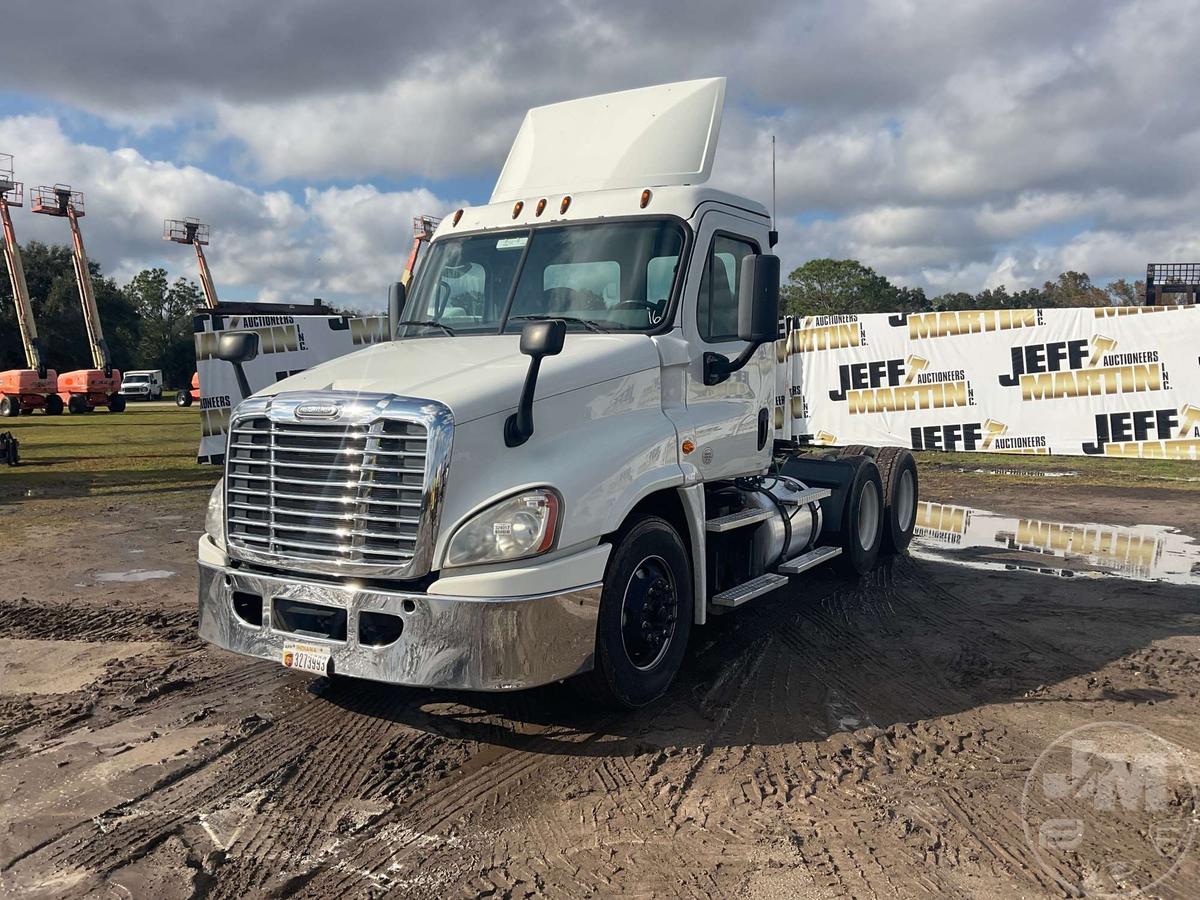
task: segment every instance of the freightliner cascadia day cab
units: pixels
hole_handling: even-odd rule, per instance
[[[199,627],[202,638],[229,650],[328,675],[427,687],[496,691],[520,689],[572,678],[600,701],[634,708],[663,694],[679,670],[692,629],[829,561],[860,575],[911,538],[917,498],[916,469],[907,450],[855,448],[816,455],[774,440],[779,273],[768,211],[757,202],[708,187],[724,99],[724,79],[706,79],[575,100],[528,111],[488,205],[460,209],[442,220],[409,292],[391,287],[388,340],[296,374],[243,400],[231,414],[224,477],[212,494],[199,551]],[[256,335],[236,332],[221,337],[217,356],[232,363],[247,394],[242,364],[257,355]]]

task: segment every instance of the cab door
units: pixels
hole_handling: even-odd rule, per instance
[[[720,209],[708,209],[700,218],[683,295],[682,330],[690,349],[686,394],[687,419],[695,448],[684,461],[685,467],[694,466],[700,480],[706,481],[758,472],[769,464],[773,434],[771,417],[774,400],[773,348],[771,342],[760,346],[747,365],[716,385],[705,385],[704,352],[718,353],[732,360],[747,346],[738,337],[738,290],[743,262],[748,256],[766,252],[767,226]]]

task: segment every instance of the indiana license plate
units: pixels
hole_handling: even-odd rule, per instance
[[[316,645],[293,642],[286,642],[283,647],[281,653],[281,662],[285,667],[324,675],[328,674],[331,660],[329,648]]]

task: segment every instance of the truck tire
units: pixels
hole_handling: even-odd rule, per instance
[[[182,408],[186,407],[190,407],[193,401],[189,390],[186,389],[182,389],[177,392],[175,400],[177,406]]]
[[[53,416],[61,415],[64,408],[64,404],[61,398],[58,394],[49,394],[46,398],[44,409],[44,415]]]
[[[0,398],[0,417],[17,417],[20,412],[20,402],[9,395],[5,395]]]
[[[909,450],[898,447],[884,447],[879,450],[875,458],[880,474],[885,506],[882,552],[886,554],[899,553],[906,549],[911,541],[915,527],[919,483],[915,459]]]
[[[126,398],[119,394],[114,394],[109,397],[108,407],[109,413],[120,413],[125,411],[126,407]]]
[[[865,574],[875,567],[880,551],[884,529],[884,495],[878,466],[866,456],[849,458],[861,461],[847,490],[846,505],[838,535],[843,552],[834,562],[835,566],[845,574],[857,577]]]
[[[631,709],[648,705],[666,692],[681,666],[691,629],[694,608],[692,574],[687,550],[678,532],[663,518],[647,515],[632,520],[616,540],[606,571],[599,610],[594,670],[579,677],[579,685],[594,702],[611,707]]]
[[[831,455],[797,454],[788,457],[781,466],[781,473],[797,479],[810,487],[828,487],[832,495],[821,501],[823,528],[818,544],[841,547],[843,553],[833,561],[838,569],[849,575],[863,575],[875,565],[880,549],[884,507],[881,476],[875,462],[864,455],[842,455],[841,451],[834,451]]]
[[[88,401],[82,395],[72,394],[67,403],[67,409],[72,414],[81,414],[89,411]]]

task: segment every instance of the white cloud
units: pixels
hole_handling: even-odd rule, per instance
[[[213,237],[208,252],[218,291],[267,300],[303,302],[319,295],[373,308],[382,305],[388,283],[399,277],[409,245],[413,215],[440,213],[450,205],[427,190],[385,192],[368,185],[306,192],[302,203],[280,190],[256,191],[195,168],[148,160],[132,149],[109,150],[70,142],[52,117],[16,117],[0,120],[0,146],[20,148],[18,175],[28,186],[65,182],[84,190],[86,214],[81,224],[89,255],[121,283],[146,266],[162,266],[173,274],[196,278],[195,263],[188,249],[161,241],[163,219],[194,216],[211,225]],[[19,239],[64,243],[70,240],[64,221],[39,215],[20,215],[15,223]]]

